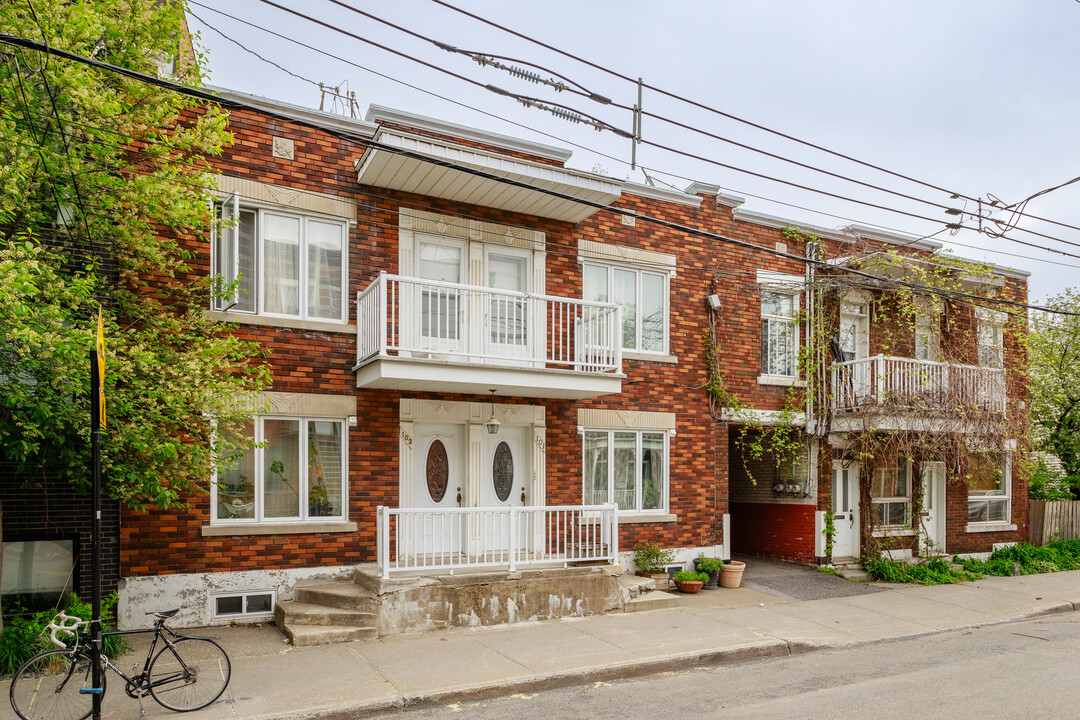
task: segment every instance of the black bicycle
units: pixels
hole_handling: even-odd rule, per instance
[[[102,655],[101,688],[92,688],[93,663],[89,634],[79,632],[88,626],[89,622],[61,613],[48,626],[52,641],[59,648],[40,653],[29,659],[13,676],[10,687],[10,701],[17,715],[24,720],[83,720],[92,714],[92,696],[98,692],[104,698],[106,669],[110,669],[124,680],[126,693],[140,702],[140,718],[144,713],[141,700],[149,693],[162,707],[179,712],[193,711],[208,706],[221,696],[230,681],[231,667],[227,653],[211,638],[182,635],[165,627],[165,621],[180,612],[176,609],[164,612],[147,613],[157,618],[152,628],[106,632],[105,636],[154,633],[141,672],[130,677]],[[57,635],[63,635],[75,640],[71,647]],[[155,656],[159,641],[164,644]]]

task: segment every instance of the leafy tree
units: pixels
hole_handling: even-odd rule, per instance
[[[1038,437],[1044,449],[1060,457],[1066,476],[1080,476],[1080,383],[1076,382],[1080,374],[1080,316],[1038,313],[1031,318],[1029,342],[1031,381],[1031,406]],[[1044,304],[1051,308],[1080,314],[1080,292],[1068,288],[1064,293],[1050,298]]]
[[[82,488],[89,485],[90,388],[88,351],[92,348],[98,307],[105,313],[107,424],[102,437],[103,483],[109,495],[135,508],[180,504],[206,485],[213,460],[228,458],[235,449],[229,438],[252,410],[255,394],[269,379],[257,346],[243,342],[204,316],[215,288],[188,265],[192,259],[178,241],[206,233],[210,219],[205,190],[212,182],[205,159],[231,140],[223,112],[182,95],[83,64],[0,44],[0,459],[15,464],[33,479],[53,472]],[[0,31],[45,42],[52,46],[151,75],[179,59],[178,47],[187,39],[183,3],[148,0],[24,0],[0,3]],[[199,83],[198,56],[188,52],[180,82]]]

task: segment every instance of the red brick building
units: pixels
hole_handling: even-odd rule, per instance
[[[900,538],[891,553],[919,551],[915,501],[925,475],[942,522],[935,548],[947,552],[983,552],[1025,536],[1027,490],[1013,470],[977,492],[948,478],[945,459],[925,468],[878,462],[880,482],[858,481],[857,464],[846,456],[843,422],[870,406],[862,400],[847,409],[827,399],[792,409],[788,391],[803,386],[795,356],[807,333],[806,242],[782,230],[793,222],[744,211],[741,200],[699,183],[680,193],[566,168],[569,151],[379,107],[358,121],[228,92],[250,108],[231,111],[235,143],[217,160],[219,232],[193,245],[196,272],[239,280],[240,293],[207,312],[267,347],[274,383],[249,431],[259,444],[188,511],[123,512],[120,523],[121,621],[134,621],[166,595],[185,597],[186,623],[261,616],[300,583],[347,573],[357,564],[379,562],[387,573],[402,567],[499,566],[548,559],[610,555],[615,547],[605,506],[618,508],[617,543],[624,566],[633,545],[652,541],[673,549],[680,564],[700,554],[743,553],[811,562],[823,556],[826,511],[854,528],[832,552],[856,556],[874,532]],[[881,372],[869,366],[899,352],[932,368],[952,365],[923,351],[927,333],[950,333],[954,319],[939,319],[936,330],[909,328],[911,349],[882,346],[873,317],[882,294],[860,290],[820,312],[849,324],[844,367],[876,388]],[[1009,409],[1023,398],[1019,329],[982,309],[969,321],[991,325],[971,351],[973,375],[1009,373]],[[779,422],[795,426],[801,450],[790,473],[766,457],[748,460],[738,441],[743,427],[765,431]],[[842,258],[856,243],[933,258],[935,243],[855,230],[816,232],[823,258]],[[724,386],[743,403],[738,413],[709,402],[709,345],[714,342]],[[1026,274],[1001,270],[990,284],[1024,301]],[[701,233],[662,226],[649,219],[660,218]]]

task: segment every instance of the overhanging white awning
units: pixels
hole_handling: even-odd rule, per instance
[[[576,223],[595,213],[598,209],[573,200],[563,199],[534,190],[518,187],[458,170],[403,156],[386,149],[369,147],[357,163],[358,181],[362,184],[440,198],[453,201]],[[621,195],[618,183],[596,175],[497,154],[436,139],[383,129],[375,138],[380,144],[425,155],[564,194],[581,200],[608,205]]]

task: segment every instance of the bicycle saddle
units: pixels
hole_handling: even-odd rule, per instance
[[[180,612],[180,607],[172,610],[167,611],[163,611],[147,612],[146,615],[153,615],[158,618],[163,619],[171,618]]]

